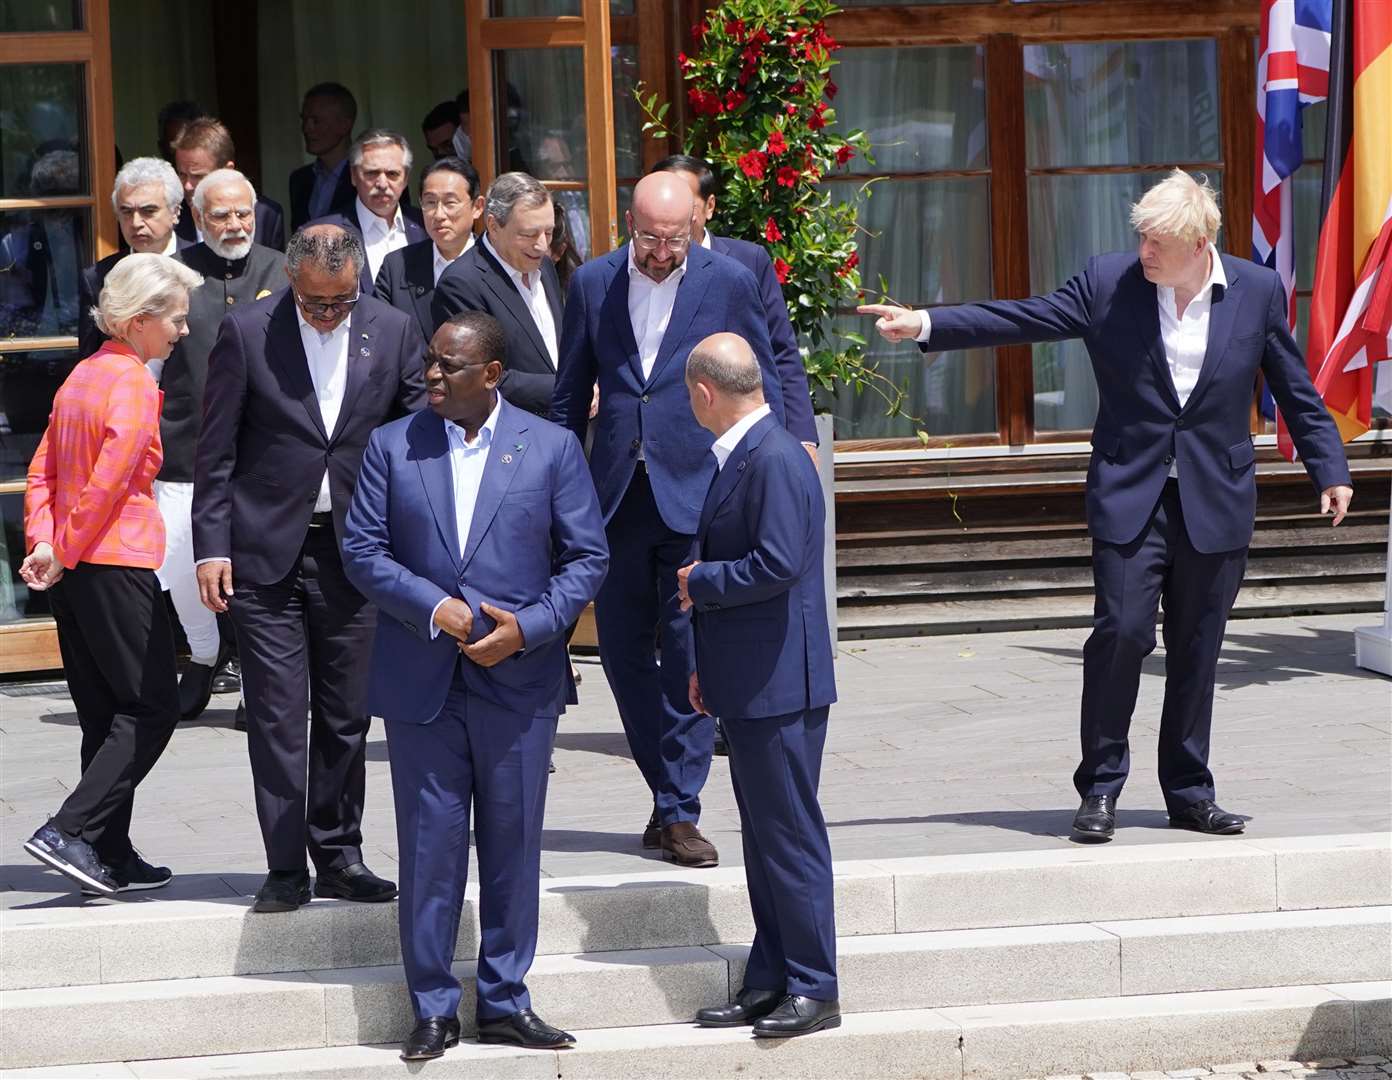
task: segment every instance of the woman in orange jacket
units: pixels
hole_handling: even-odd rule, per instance
[[[164,558],[164,527],[151,487],[161,463],[159,375],[165,360],[185,333],[189,291],[201,284],[201,276],[168,256],[136,253],[123,258],[107,277],[93,315],[108,340],[95,354],[79,363],[56,394],[51,419],[28,470],[25,510],[27,556],[19,572],[31,590],[50,590],[65,673],[82,732],[81,778],[59,810],[23,846],[32,856],[79,883],[84,892],[103,895],[168,884],[170,869],[151,866],[132,848],[129,831],[134,790],[161,754],[179,717],[173,633],[155,572]]]

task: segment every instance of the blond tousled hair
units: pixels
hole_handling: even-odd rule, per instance
[[[131,253],[122,258],[106,277],[97,304],[91,312],[99,329],[108,336],[117,337],[124,335],[130,322],[139,315],[162,315],[187,296],[187,292],[203,284],[203,277],[184,264],[162,254],[150,253]]]
[[[1175,236],[1188,243],[1196,242],[1202,238],[1211,243],[1216,242],[1221,224],[1221,216],[1215,191],[1204,176],[1196,179],[1177,167],[1164,179],[1152,187],[1130,208],[1130,222],[1136,232]]]

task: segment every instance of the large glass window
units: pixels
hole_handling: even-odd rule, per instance
[[[869,176],[884,177],[871,185],[859,219],[864,231],[858,247],[866,296],[879,300],[881,277],[892,300],[915,308],[992,296],[984,50],[976,46],[844,49],[834,72],[838,128],[866,130],[872,140],[875,165],[856,158],[830,182],[837,197],[851,199]],[[883,374],[905,390],[904,416],[887,418],[882,400],[873,394],[839,393],[833,404],[837,439],[911,436],[920,427],[939,437],[996,429],[994,352],[986,350],[942,354],[929,364],[917,350],[883,343],[866,320],[847,312],[832,324],[837,332],[854,331],[867,336],[869,356]]]
[[[1203,174],[1220,190],[1222,181],[1216,43],[1210,39],[1189,40],[1028,45],[1024,46],[1027,186],[1030,228],[1030,279],[1033,293],[1050,292],[1080,270],[1090,254],[1131,248],[1135,241],[1128,222],[1129,205],[1175,165]],[[1088,355],[1080,341],[1034,345],[1034,422],[1038,432],[1089,429],[1097,416],[1097,393]]]

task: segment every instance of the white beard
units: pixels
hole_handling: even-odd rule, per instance
[[[214,237],[211,233],[206,233],[203,240],[213,252],[220,257],[232,261],[239,261],[248,255],[254,239],[250,234],[237,239],[225,240]]]

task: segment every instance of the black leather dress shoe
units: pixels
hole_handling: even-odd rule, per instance
[[[180,720],[184,722],[194,719],[206,709],[211,698],[213,681],[217,669],[213,666],[195,662],[191,662],[180,678],[178,685]]]
[[[748,1025],[774,1011],[787,995],[785,991],[775,991],[744,987],[737,995],[734,1002],[699,1010],[695,1021],[703,1027],[731,1027]]]
[[[460,1024],[457,1018],[443,1017],[431,1017],[420,1020],[404,1044],[400,1056],[403,1061],[427,1060],[443,1056],[446,1049],[457,1045],[460,1038]]]
[[[728,745],[721,721],[718,717],[715,721],[715,735],[713,747],[713,752],[714,756],[728,756]]]
[[[642,836],[642,846],[646,849],[658,849],[661,845],[661,827],[656,806],[654,806],[653,810]]]
[[[1169,822],[1172,827],[1183,828],[1210,834],[1227,835],[1242,833],[1245,828],[1245,818],[1223,811],[1213,800],[1202,800],[1169,815]]]
[[[220,658],[220,664],[214,676],[212,684],[212,690],[214,694],[232,693],[240,693],[242,686],[239,662],[236,657],[225,656],[231,651],[225,644],[223,650],[225,658]]]
[[[838,1000],[824,1001],[798,995],[787,995],[777,1007],[766,1016],[755,1021],[753,1033],[756,1037],[786,1038],[809,1034],[821,1030],[840,1027],[841,1019]]]
[[[1108,841],[1114,836],[1115,826],[1116,797],[1111,795],[1086,796],[1082,801],[1072,823],[1071,840],[1083,843],[1096,843]]]
[[[245,706],[243,702],[239,701],[234,713],[233,724],[233,729],[244,733],[248,731]]]
[[[359,862],[334,871],[321,871],[315,881],[314,894],[319,897],[371,903],[390,901],[397,896],[397,885],[372,873],[363,863]]]
[[[309,871],[273,871],[269,872],[257,894],[252,910],[259,913],[286,912],[293,911],[311,901]]]
[[[559,1049],[575,1046],[575,1036],[547,1024],[528,1008],[504,1017],[490,1020],[478,1019],[478,1042],[483,1043],[497,1043],[537,1049]]]

